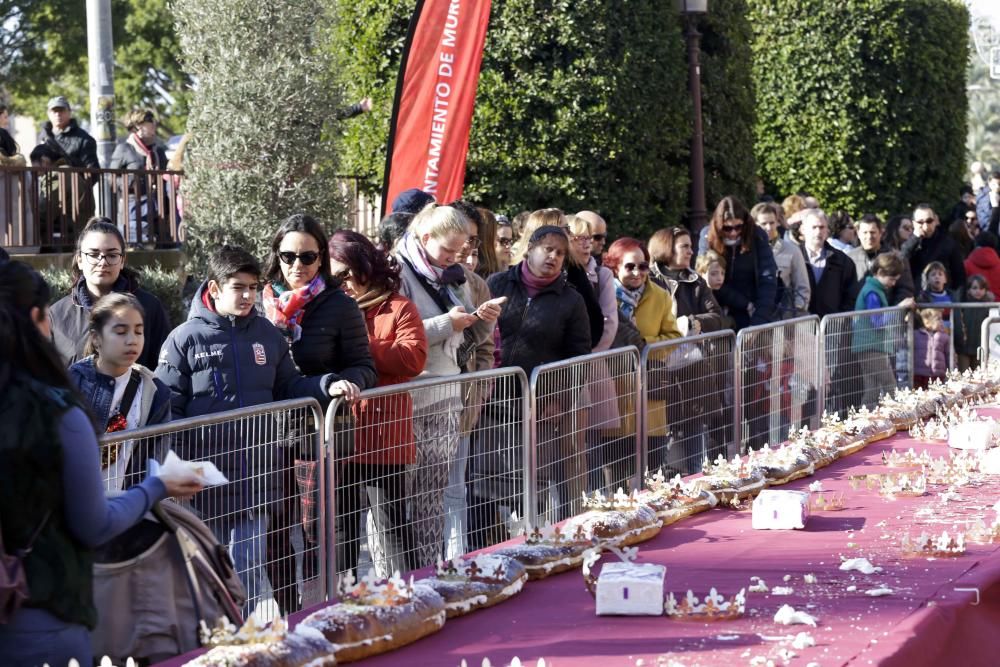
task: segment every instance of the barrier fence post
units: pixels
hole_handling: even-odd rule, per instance
[[[336,519],[338,510],[336,495],[333,491],[336,487],[338,478],[336,471],[337,457],[335,452],[331,450],[334,443],[335,416],[343,403],[343,398],[335,397],[331,401],[326,410],[324,421],[324,427],[323,448],[325,452],[324,467],[325,487],[331,491],[327,494],[325,506],[326,511],[325,520],[327,540],[327,548],[325,556],[327,576],[326,581],[326,596],[329,601],[337,596],[339,580],[337,552],[339,539],[336,528]]]

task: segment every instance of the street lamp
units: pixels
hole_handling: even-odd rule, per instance
[[[699,54],[701,33],[696,29],[696,23],[700,15],[708,12],[708,0],[675,0],[678,9],[685,19],[685,36],[687,44],[689,71],[689,87],[693,108],[693,128],[690,155],[690,173],[691,183],[688,220],[688,225],[692,232],[697,233],[707,224],[705,185],[700,72]]]

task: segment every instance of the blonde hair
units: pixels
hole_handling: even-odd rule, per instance
[[[709,250],[704,254],[697,256],[695,264],[695,271],[700,275],[707,273],[711,268],[711,264],[719,264],[722,269],[725,270],[726,264],[725,259],[715,251]]]
[[[544,226],[566,227],[566,217],[563,211],[557,208],[546,208],[536,210],[530,214],[525,222],[519,238],[512,248],[512,264],[519,262],[523,259],[528,249],[530,239],[536,230]]]
[[[410,223],[408,231],[413,234],[419,239],[426,234],[439,239],[455,233],[465,236],[469,234],[466,217],[455,208],[430,203],[421,210]]]
[[[130,132],[135,132],[142,123],[149,122],[157,122],[156,114],[152,109],[146,108],[134,109],[127,114],[125,118],[125,125]]]

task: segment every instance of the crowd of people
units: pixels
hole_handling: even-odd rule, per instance
[[[183,459],[213,461],[230,483],[203,490],[195,477],[149,473],[147,462],[165,454],[144,441],[99,451],[98,435],[299,397],[342,401],[354,423],[348,449],[339,453],[334,488],[342,569],[358,569],[364,530],[379,574],[419,567],[503,539],[505,516],[524,509],[512,481],[521,465],[501,454],[502,428],[515,426],[506,397],[463,389],[461,375],[494,368],[519,368],[528,374],[542,365],[628,345],[645,345],[795,318],[898,306],[917,308],[921,322],[915,344],[916,383],[943,375],[951,329],[962,366],[973,366],[984,310],[943,310],[949,302],[990,302],[1000,289],[999,173],[993,173],[986,192],[987,210],[969,201],[947,228],[928,204],[883,223],[877,216],[825,212],[805,195],[748,207],[736,197],[723,197],[700,235],[678,226],[658,230],[648,241],[615,234],[600,214],[546,208],[508,218],[463,200],[440,205],[419,189],[400,194],[374,240],[342,228],[329,237],[321,223],[306,215],[291,215],[275,232],[266,259],[229,245],[214,251],[185,321],[173,327],[162,303],[139,285],[120,225],[95,217],[77,237],[72,288],[50,306],[49,288],[36,272],[15,260],[0,263],[0,412],[9,426],[0,437],[2,545],[24,565],[26,600],[0,626],[0,651],[25,662],[88,659],[87,629],[94,626],[89,549],[129,527],[162,497],[185,497],[228,548],[252,599],[269,585],[282,613],[301,605],[294,564],[293,527],[308,545],[317,473],[316,452],[294,435],[302,425],[269,417],[202,430],[171,445]],[[541,388],[537,416],[540,447],[537,478],[565,513],[580,491],[611,490],[631,479],[637,414],[621,401],[631,391],[598,364],[577,378],[585,399],[570,405],[556,388]],[[650,389],[646,415],[650,466],[690,474],[726,440],[720,419],[732,388],[712,383],[709,365],[677,384]],[[865,363],[863,402],[896,385],[897,340],[882,334],[901,310],[856,319],[845,365]],[[362,392],[422,378],[454,378],[453,384],[365,399]],[[713,406],[681,400],[700,391]],[[306,557],[302,565],[307,578],[317,565]],[[131,145],[128,159],[149,159]],[[105,501],[105,487],[125,493]]]

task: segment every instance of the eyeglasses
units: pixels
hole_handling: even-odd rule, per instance
[[[633,263],[629,262],[624,264],[623,267],[626,272],[633,272],[637,270],[640,272],[647,272],[649,269],[649,264],[646,262],[642,262],[638,264]]]
[[[743,223],[739,223],[735,225],[722,225],[721,229],[725,233],[732,233],[741,231],[743,227]]]
[[[497,243],[501,245],[502,247],[507,248],[511,248],[514,242],[512,238],[497,238]]]
[[[571,240],[575,242],[581,244],[585,244],[590,243],[594,240],[591,235],[571,235]]]
[[[114,266],[119,264],[124,254],[117,252],[108,253],[92,252],[83,253],[83,255],[91,266],[97,266],[103,258],[108,266]]]
[[[351,268],[346,268],[332,275],[334,278],[340,281],[344,281],[351,276]]]
[[[467,245],[471,248],[476,249],[480,247],[482,242],[479,236],[470,235],[465,243]]]
[[[297,254],[292,252],[279,252],[278,256],[282,263],[291,266],[298,260],[305,266],[309,266],[313,264],[319,259],[320,255],[318,252],[312,251],[308,251],[306,252]]]
[[[914,224],[923,225],[927,225],[931,224],[935,222],[935,218],[929,217],[931,218],[919,219],[914,219],[913,222]]]
[[[598,242],[606,240],[607,236],[607,234],[592,234],[591,239],[596,242]]]

